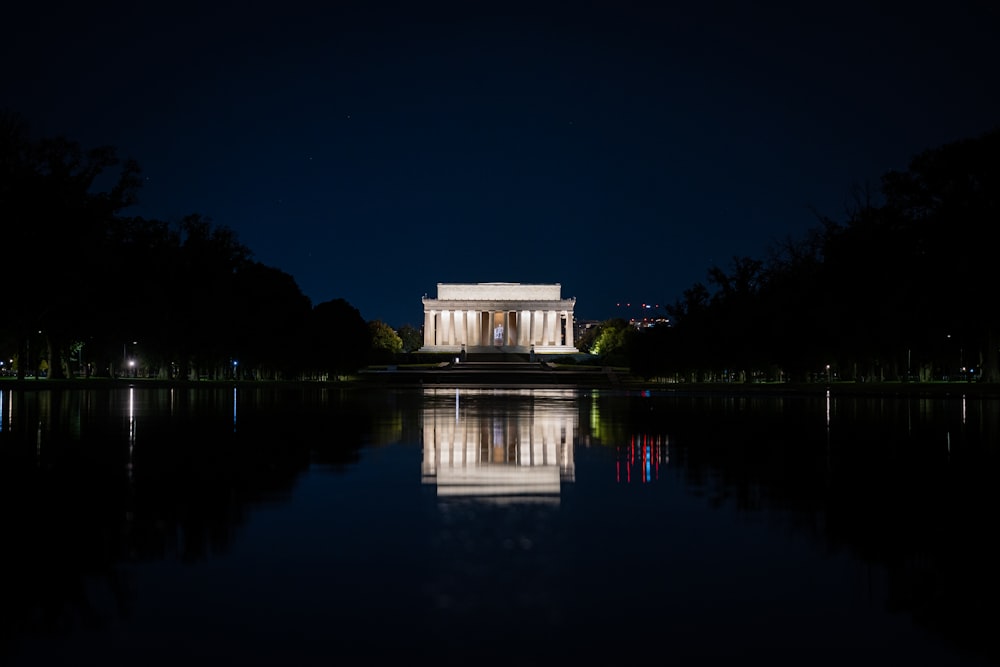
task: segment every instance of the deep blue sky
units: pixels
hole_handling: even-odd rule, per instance
[[[978,135],[1000,124],[997,42],[1000,12],[987,2],[901,3],[892,11],[864,2],[772,4],[766,9],[742,2],[647,3],[329,3],[333,10],[287,0],[271,3],[49,3],[3,11],[0,48],[0,105],[25,115],[38,135],[63,134],[88,146],[110,144],[141,163],[146,180],[135,213],[171,221],[193,212],[233,229],[259,260],[290,273],[313,303],[344,297],[367,319],[381,319],[394,326],[422,323],[421,295],[435,295],[437,282],[560,282],[565,296],[577,297],[577,318],[598,319],[630,314],[616,303],[670,303],[715,265],[727,266],[733,255],[765,256],[768,245],[816,226],[815,211],[841,220],[855,184],[876,183],[886,169],[903,169],[914,154],[949,141]]]

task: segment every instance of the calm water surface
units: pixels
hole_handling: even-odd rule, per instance
[[[718,664],[736,659],[788,664],[998,665],[997,481],[1000,407],[992,400],[955,398],[706,397],[582,390],[434,388],[406,390],[246,389],[135,389],[36,392],[0,390],[0,478],[4,555],[0,663],[15,665],[219,664],[278,665],[382,664],[391,660],[431,660],[440,664],[622,664],[641,660],[664,664]]]

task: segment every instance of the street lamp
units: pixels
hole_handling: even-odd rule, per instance
[[[127,349],[128,341],[123,344],[123,367],[126,367],[130,369],[134,368],[135,364],[134,359],[129,359]],[[137,341],[132,341],[133,346],[137,345]]]

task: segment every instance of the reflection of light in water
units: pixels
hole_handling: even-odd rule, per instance
[[[136,434],[136,426],[134,410],[134,387],[130,386],[129,389],[128,412],[129,418],[129,436],[128,457],[127,468],[129,480],[131,479],[133,471],[134,449]]]
[[[830,426],[831,412],[831,397],[830,392],[828,389],[826,392],[826,424],[828,428]]]
[[[651,434],[633,435],[627,448],[623,446],[618,447],[618,456],[616,462],[616,483],[632,483],[632,469],[637,469],[639,482],[645,483],[655,481],[659,479],[661,467],[666,466],[669,462],[669,437],[665,435],[652,436]]]
[[[478,498],[557,501],[561,482],[573,480],[573,440],[577,427],[576,390],[512,389],[456,389],[454,409],[444,399],[451,394],[451,389],[426,388],[424,392],[423,425],[424,459],[422,468],[424,484],[436,484],[438,496],[464,496]]]
[[[234,431],[236,430],[237,416],[237,389],[234,385],[233,390],[233,427]]]
[[[4,427],[4,400],[5,396],[4,392],[0,389],[0,432],[2,432]]]

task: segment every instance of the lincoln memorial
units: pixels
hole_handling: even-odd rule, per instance
[[[465,349],[470,352],[502,351],[506,352],[575,353],[573,337],[573,311],[576,298],[562,299],[560,284],[491,283],[457,284],[437,283],[437,298],[424,297],[424,344],[420,352],[456,352]]]

